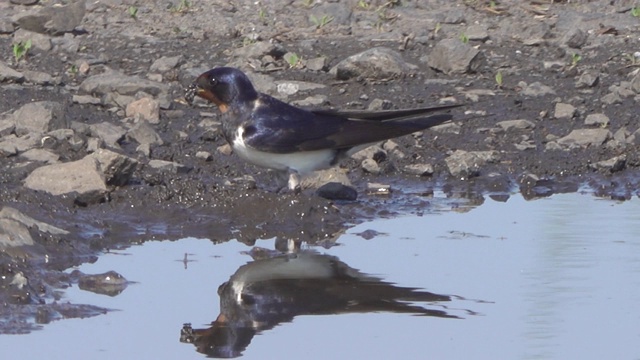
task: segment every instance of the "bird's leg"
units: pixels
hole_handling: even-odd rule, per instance
[[[295,194],[299,194],[302,190],[301,185],[300,175],[295,171],[290,171],[289,173],[288,186],[289,190],[293,191]]]

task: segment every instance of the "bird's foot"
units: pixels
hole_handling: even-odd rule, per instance
[[[288,186],[289,190],[291,190],[296,195],[300,193],[302,189],[301,185],[300,176],[297,172],[291,172],[289,175]]]

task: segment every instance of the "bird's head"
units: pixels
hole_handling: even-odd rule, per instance
[[[225,112],[231,107],[237,106],[253,100],[257,99],[258,95],[247,75],[235,68],[227,67],[219,67],[208,71],[198,76],[194,83],[187,88],[185,98],[190,104],[195,96],[208,100],[217,105],[221,112]]]

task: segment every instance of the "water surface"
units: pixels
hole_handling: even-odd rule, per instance
[[[103,255],[96,263],[78,267],[87,274],[114,270],[135,282],[114,298],[80,290],[75,286],[68,290],[63,301],[92,304],[119,310],[93,318],[56,321],[28,335],[0,336],[3,353],[22,359],[116,358],[197,359],[205,357],[190,343],[179,342],[184,323],[191,323],[192,331],[206,331],[221,313],[236,320],[233,331],[223,330],[225,336],[235,336],[240,345],[226,347],[226,354],[252,359],[298,358],[313,359],[341,358],[534,359],[640,359],[640,201],[614,202],[576,193],[527,202],[517,195],[502,203],[488,199],[476,208],[438,206],[438,193],[423,215],[378,220],[354,226],[337,240],[337,245],[329,248],[303,246],[302,253],[278,259],[262,254],[257,261],[246,253],[252,248],[236,242],[216,244],[208,239],[153,242]],[[258,241],[257,246],[273,250],[274,240]],[[252,333],[246,326],[257,317],[262,321]],[[378,234],[368,241],[359,234]]]

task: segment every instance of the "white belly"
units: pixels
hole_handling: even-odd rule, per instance
[[[259,166],[276,170],[293,170],[300,174],[308,173],[313,171],[330,167],[335,155],[335,150],[330,149],[282,154],[262,152],[247,146],[244,142],[242,136],[242,130],[240,130],[237,135],[232,145],[235,152],[244,160]]]

